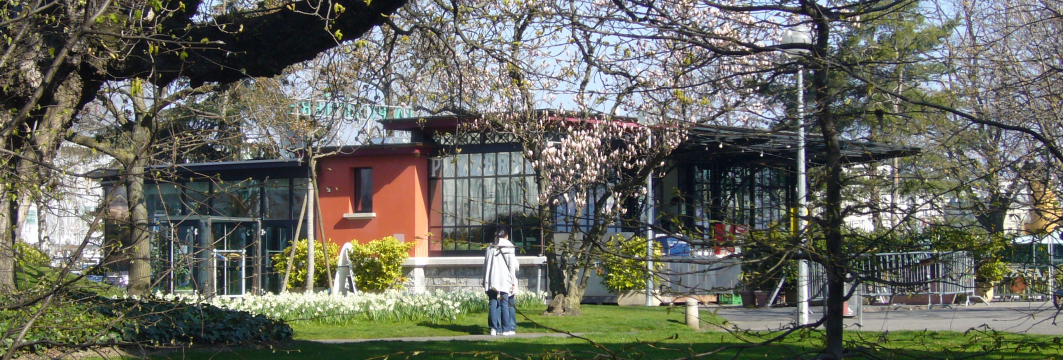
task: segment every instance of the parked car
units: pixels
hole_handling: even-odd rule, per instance
[[[689,242],[680,236],[674,235],[662,235],[664,234],[656,236],[656,240],[660,245],[664,256],[690,256],[690,249]]]

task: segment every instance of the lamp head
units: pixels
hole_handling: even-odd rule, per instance
[[[782,37],[782,44],[786,45],[797,44],[808,45],[812,43],[812,36],[811,31],[807,25],[798,25],[785,31]],[[809,53],[807,49],[787,49],[783,51],[790,55],[795,56]]]
[[[783,44],[812,44],[812,36],[811,31],[807,25],[798,25],[786,31],[783,36],[782,41]]]

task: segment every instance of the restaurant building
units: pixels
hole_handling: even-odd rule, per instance
[[[534,170],[515,140],[491,133],[459,134],[458,125],[473,118],[465,116],[436,116],[381,120],[385,130],[409,132],[404,142],[320,149],[320,154],[332,154],[317,160],[319,238],[339,245],[351,241],[365,242],[389,236],[415,244],[405,265],[411,292],[474,289],[480,286],[483,244],[490,243],[495,229],[501,226],[509,229],[521,263],[520,284],[527,290],[547,291],[543,234],[535,217],[538,196]],[[295,239],[306,238],[306,226],[299,226],[311,172],[305,160],[299,158],[177,165],[155,173],[167,175],[148,180],[147,207],[156,236],[153,255],[159,290],[175,292],[192,291],[232,296],[280,291],[280,275],[272,270],[272,255],[280,253]],[[685,142],[670,155],[653,187],[655,213],[674,217],[663,222],[657,217],[658,228],[680,227],[710,241],[724,232],[731,233],[789,223],[795,199],[797,137],[794,132],[693,125]],[[843,160],[848,163],[862,163],[915,154],[918,149],[859,142],[843,142]],[[577,218],[562,216],[569,208],[554,205],[555,233],[570,232]],[[823,163],[823,142],[813,136],[808,139],[808,160],[811,168]],[[630,233],[643,231],[616,223],[613,232]],[[572,114],[541,111],[538,116],[572,118]],[[108,186],[111,192],[121,195],[122,187]]]

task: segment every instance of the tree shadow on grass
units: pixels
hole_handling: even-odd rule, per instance
[[[295,341],[250,348],[200,349],[151,357],[155,359],[170,359],[209,358],[213,360],[334,359],[474,359],[509,358],[535,360],[562,358],[572,360],[611,358],[616,359],[683,359],[695,354],[707,359],[738,359],[815,358],[822,349],[822,331],[794,335],[777,343],[758,344],[778,334],[770,332],[725,332],[721,331],[679,332],[661,330],[657,332],[620,332],[585,334],[591,342],[576,338],[538,337],[534,338],[519,338],[479,336],[455,341],[365,341],[354,343],[329,343],[306,341]],[[966,333],[917,331],[892,332],[848,332],[847,337],[848,352],[852,359],[922,359],[927,360],[969,358],[985,358],[1027,360],[1063,357],[1063,348],[1058,336],[1030,336],[987,331]],[[484,334],[485,328],[477,325],[422,324],[418,326],[444,329],[458,333]]]
[[[442,329],[460,333],[465,333],[471,335],[483,335],[488,333],[486,326],[472,325],[450,324],[439,324],[427,322],[419,322],[417,326],[429,328]]]
[[[401,359],[414,360],[437,359],[486,359],[509,358],[536,360],[553,359],[588,360],[606,358],[625,360],[644,359],[683,359],[692,354],[713,350],[724,344],[710,342],[700,343],[676,343],[672,342],[647,344],[633,338],[627,338],[620,342],[598,339],[598,347],[577,339],[514,339],[497,338],[490,340],[466,341],[428,341],[424,342],[388,341],[375,341],[345,344],[327,344],[304,341],[295,341],[277,345],[268,349],[209,349],[154,356],[153,359],[183,360],[191,358],[209,358],[213,360],[231,360],[316,359],[327,360],[347,358],[356,359]],[[761,347],[729,350],[708,358],[739,359],[794,358],[796,354],[810,354],[816,349],[805,346],[784,346],[771,345]]]
[[[722,333],[683,334],[654,341],[642,334],[615,334],[591,337],[601,348],[578,339],[542,338],[535,339],[495,338],[487,340],[453,341],[375,341],[341,344],[330,344],[306,341],[295,341],[252,349],[236,348],[196,350],[151,357],[157,359],[209,358],[213,360],[331,359],[488,359],[503,353],[510,357],[535,360],[549,358],[580,359],[611,358],[610,353],[617,355],[617,359],[678,359],[727,347],[735,347],[705,358],[740,359],[813,358],[821,348],[816,341],[785,342],[768,345],[749,344]],[[858,347],[849,351],[854,359],[896,358],[901,359],[948,359],[985,357],[1020,360],[1059,357],[1063,352],[1058,346],[1009,348],[984,354],[979,347],[960,347],[938,344],[933,340],[944,340],[955,335],[947,335],[943,338],[934,332],[922,336],[900,336],[900,343],[887,343],[885,348]]]

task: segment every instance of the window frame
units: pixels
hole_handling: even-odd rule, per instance
[[[351,203],[351,212],[358,214],[373,213],[373,167],[358,167],[352,169],[354,190],[352,194]],[[365,172],[369,172],[365,178]]]

